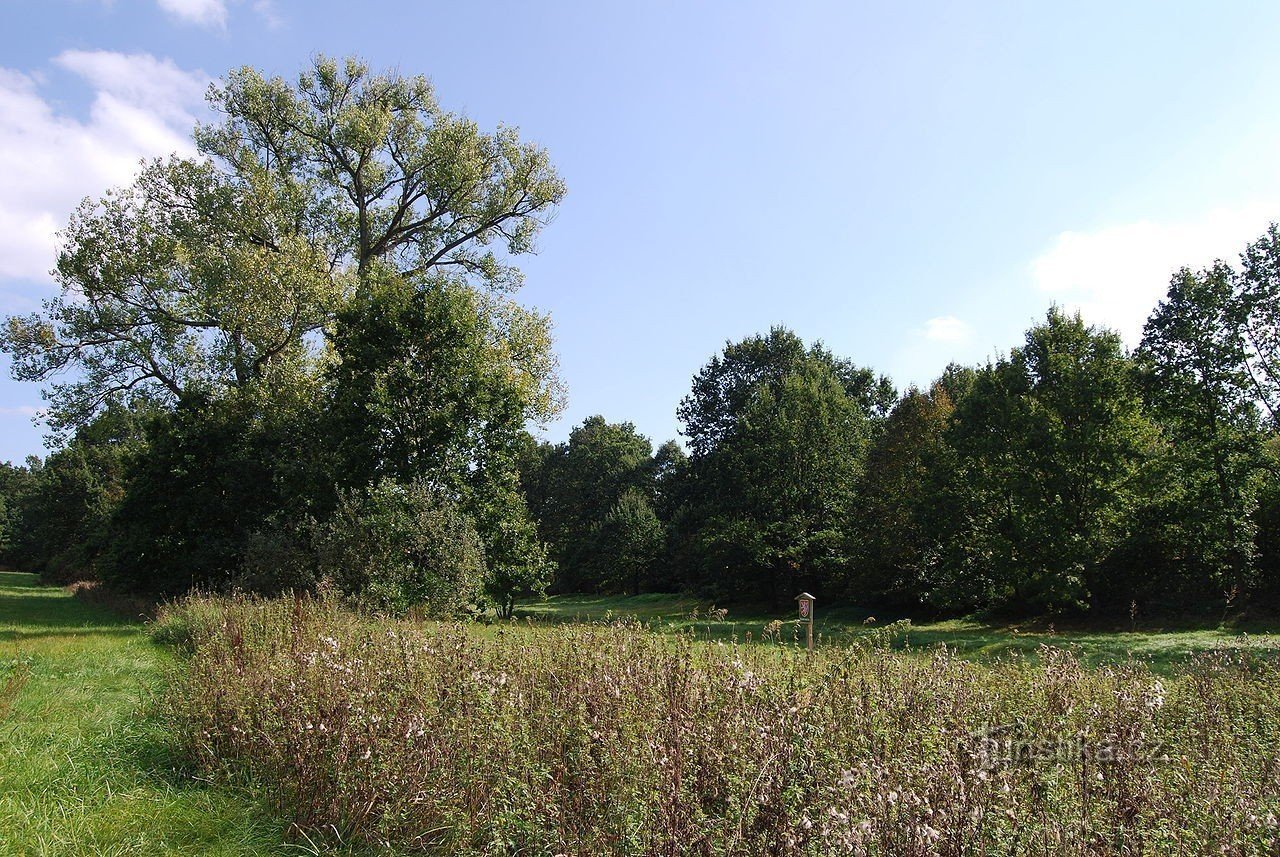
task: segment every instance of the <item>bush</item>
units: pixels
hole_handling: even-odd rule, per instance
[[[421,481],[404,485],[386,479],[363,494],[343,494],[332,516],[317,529],[315,542],[319,574],[363,606],[383,612],[402,613],[412,607],[437,616],[453,615],[479,598],[485,575],[484,548],[473,524],[453,500],[432,485]]]
[[[307,521],[298,527],[281,524],[249,534],[247,541],[242,572],[238,588],[265,595],[275,595],[291,592],[315,591],[319,574],[316,552],[311,544],[317,527],[313,521]]]
[[[328,602],[305,599],[197,601],[181,607],[194,655],[168,697],[169,713],[205,769],[258,782],[303,829],[439,854],[748,855],[1274,854],[1280,842],[1280,668],[1244,654],[1226,651],[1203,658],[1178,676],[1161,678],[1138,666],[1089,670],[1067,652],[1044,648],[1036,665],[1008,660],[988,666],[966,663],[944,648],[929,654],[889,652],[882,643],[808,653],[793,646],[729,645],[655,635],[636,625],[505,627],[496,634],[455,624],[421,625],[362,617]]]

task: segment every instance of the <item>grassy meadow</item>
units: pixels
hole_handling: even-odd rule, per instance
[[[847,645],[872,636],[881,637],[885,626],[894,624],[887,643],[898,649],[927,650],[942,644],[967,659],[988,661],[1011,656],[1035,660],[1044,646],[1070,651],[1084,663],[1094,666],[1139,661],[1162,673],[1175,669],[1197,654],[1227,649],[1280,653],[1280,622],[1218,622],[1186,618],[1157,622],[1142,620],[1084,627],[1056,626],[1045,621],[1005,623],[970,618],[903,624],[902,617],[855,607],[825,608],[819,602],[815,615],[815,638],[825,645]],[[729,608],[720,613],[712,603],[681,595],[649,594],[637,596],[564,595],[523,604],[516,616],[542,622],[605,622],[621,618],[634,619],[662,633],[692,633],[702,638],[726,641],[803,640],[803,632],[790,615],[779,623],[777,615],[759,608]]]
[[[141,621],[125,620],[56,588],[40,586],[32,575],[0,571],[0,855],[250,855],[279,853],[283,827],[246,793],[207,785],[175,754],[172,734],[146,710],[163,685],[174,658],[150,639]]]
[[[854,609],[819,612],[822,646],[811,655],[767,615],[722,615],[691,599],[563,597],[525,606],[516,620],[488,625],[379,619],[317,599],[196,598],[164,609],[155,623],[125,618],[20,573],[0,573],[0,855],[504,854],[649,855],[1273,854],[1280,843],[1280,682],[1273,637],[1222,630],[1055,631],[958,622],[872,625]]]

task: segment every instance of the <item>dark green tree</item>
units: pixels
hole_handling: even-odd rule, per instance
[[[786,377],[813,362],[821,363],[837,379],[846,393],[872,418],[887,416],[896,398],[892,383],[886,378],[833,355],[820,344],[808,348],[794,332],[782,327],[773,327],[768,334],[749,337],[737,343],[727,342],[722,353],[713,357],[694,377],[691,391],[681,402],[677,411],[694,458],[707,454],[727,436],[760,385],[776,386]]]
[[[1249,349],[1240,335],[1241,303],[1237,298],[1235,273],[1222,262],[1200,272],[1182,269],[1173,278],[1167,295],[1147,322],[1138,355],[1147,376],[1146,396],[1173,444],[1175,486],[1170,501],[1177,522],[1170,551],[1200,588],[1200,593],[1247,592],[1251,581],[1256,491],[1261,451],[1257,399],[1259,391],[1249,370]]]
[[[680,517],[689,546],[691,583],[716,597],[767,601],[775,605],[787,604],[798,586],[826,592],[840,591],[848,569],[849,526],[870,432],[870,417],[825,360],[811,356],[777,379],[765,374],[749,395],[736,393],[729,399],[740,403],[733,424],[718,432],[713,447],[704,442],[690,464],[693,481],[689,510]],[[695,394],[686,401],[685,413],[707,414],[696,399],[707,387],[695,381]],[[726,361],[716,360],[699,377],[704,380],[718,373]],[[725,354],[738,353],[732,345]]]
[[[39,466],[10,472],[11,487],[5,493],[9,560],[22,569],[40,573],[49,583],[98,578],[102,559],[110,540],[110,521],[123,496],[132,463],[146,452],[145,429],[152,414],[142,405],[129,409],[113,405],[103,411],[88,424],[79,428],[67,444],[49,455]]]
[[[480,600],[486,574],[484,547],[470,516],[460,509],[447,491],[422,480],[404,484],[385,480],[360,493],[343,493],[333,514],[317,528],[316,546],[320,575],[368,608],[399,614],[413,607],[434,615],[449,616]]]
[[[543,539],[550,545],[558,568],[555,587],[560,592],[596,591],[611,584],[599,575],[603,560],[597,559],[597,542],[592,533],[627,492],[635,491],[648,498],[652,495],[654,480],[651,443],[630,423],[610,423],[599,415],[589,417],[571,431],[568,441],[555,445],[546,444],[527,457],[522,482]]]
[[[967,606],[998,606],[1022,612],[1087,607],[1091,581],[1128,535],[1134,508],[1141,495],[1143,470],[1156,448],[1156,430],[1145,414],[1133,365],[1115,332],[1086,326],[1080,318],[1052,309],[1044,322],[1028,331],[1025,345],[978,373],[958,412],[951,438],[957,452],[965,524],[951,550],[952,588],[939,594]]]
[[[593,525],[590,535],[591,551],[589,563],[593,570],[592,578],[599,581],[601,590],[637,595],[649,588],[655,577],[655,565],[661,556],[665,541],[665,531],[647,496],[634,489],[628,489],[602,519]]]
[[[955,491],[956,455],[948,440],[955,407],[943,383],[938,381],[928,393],[912,388],[899,400],[870,449],[857,505],[856,563],[846,596],[855,603],[887,602],[899,607],[912,607],[930,599],[932,587],[943,573],[948,539],[958,523],[951,500]]]

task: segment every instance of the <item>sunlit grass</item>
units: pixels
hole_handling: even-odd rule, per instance
[[[929,649],[944,644],[967,658],[982,660],[1016,657],[1034,660],[1043,644],[1072,651],[1090,665],[1115,664],[1137,659],[1160,671],[1167,671],[1196,654],[1224,648],[1242,648],[1280,652],[1280,627],[1265,625],[1198,627],[1189,620],[1164,624],[1140,623],[1134,628],[1055,628],[1049,623],[998,623],[965,618],[913,624],[893,637],[894,647]],[[657,631],[687,633],[718,640],[758,640],[770,633],[779,634],[784,641],[803,638],[794,616],[753,607],[728,609],[723,618],[711,614],[713,603],[683,595],[647,594],[638,596],[564,595],[522,604],[516,615],[541,622],[596,622],[616,618],[635,618]],[[815,634],[822,645],[844,645],[867,636],[901,616],[848,606],[825,611],[819,603],[815,617]],[[769,631],[770,622],[782,623]]]
[[[161,724],[143,714],[149,698],[160,690],[170,656],[148,639],[140,622],[117,618],[58,589],[39,586],[31,575],[0,571],[0,689],[14,675],[26,678],[13,683],[9,705],[0,703],[0,849],[0,853],[19,855],[244,855],[281,853],[282,826],[249,797],[195,781],[172,752],[172,740]]]

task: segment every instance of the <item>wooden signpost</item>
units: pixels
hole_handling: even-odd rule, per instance
[[[807,647],[809,651],[813,650],[814,605],[815,597],[807,592],[802,592],[797,598],[799,605],[799,617],[801,621],[807,623]]]

